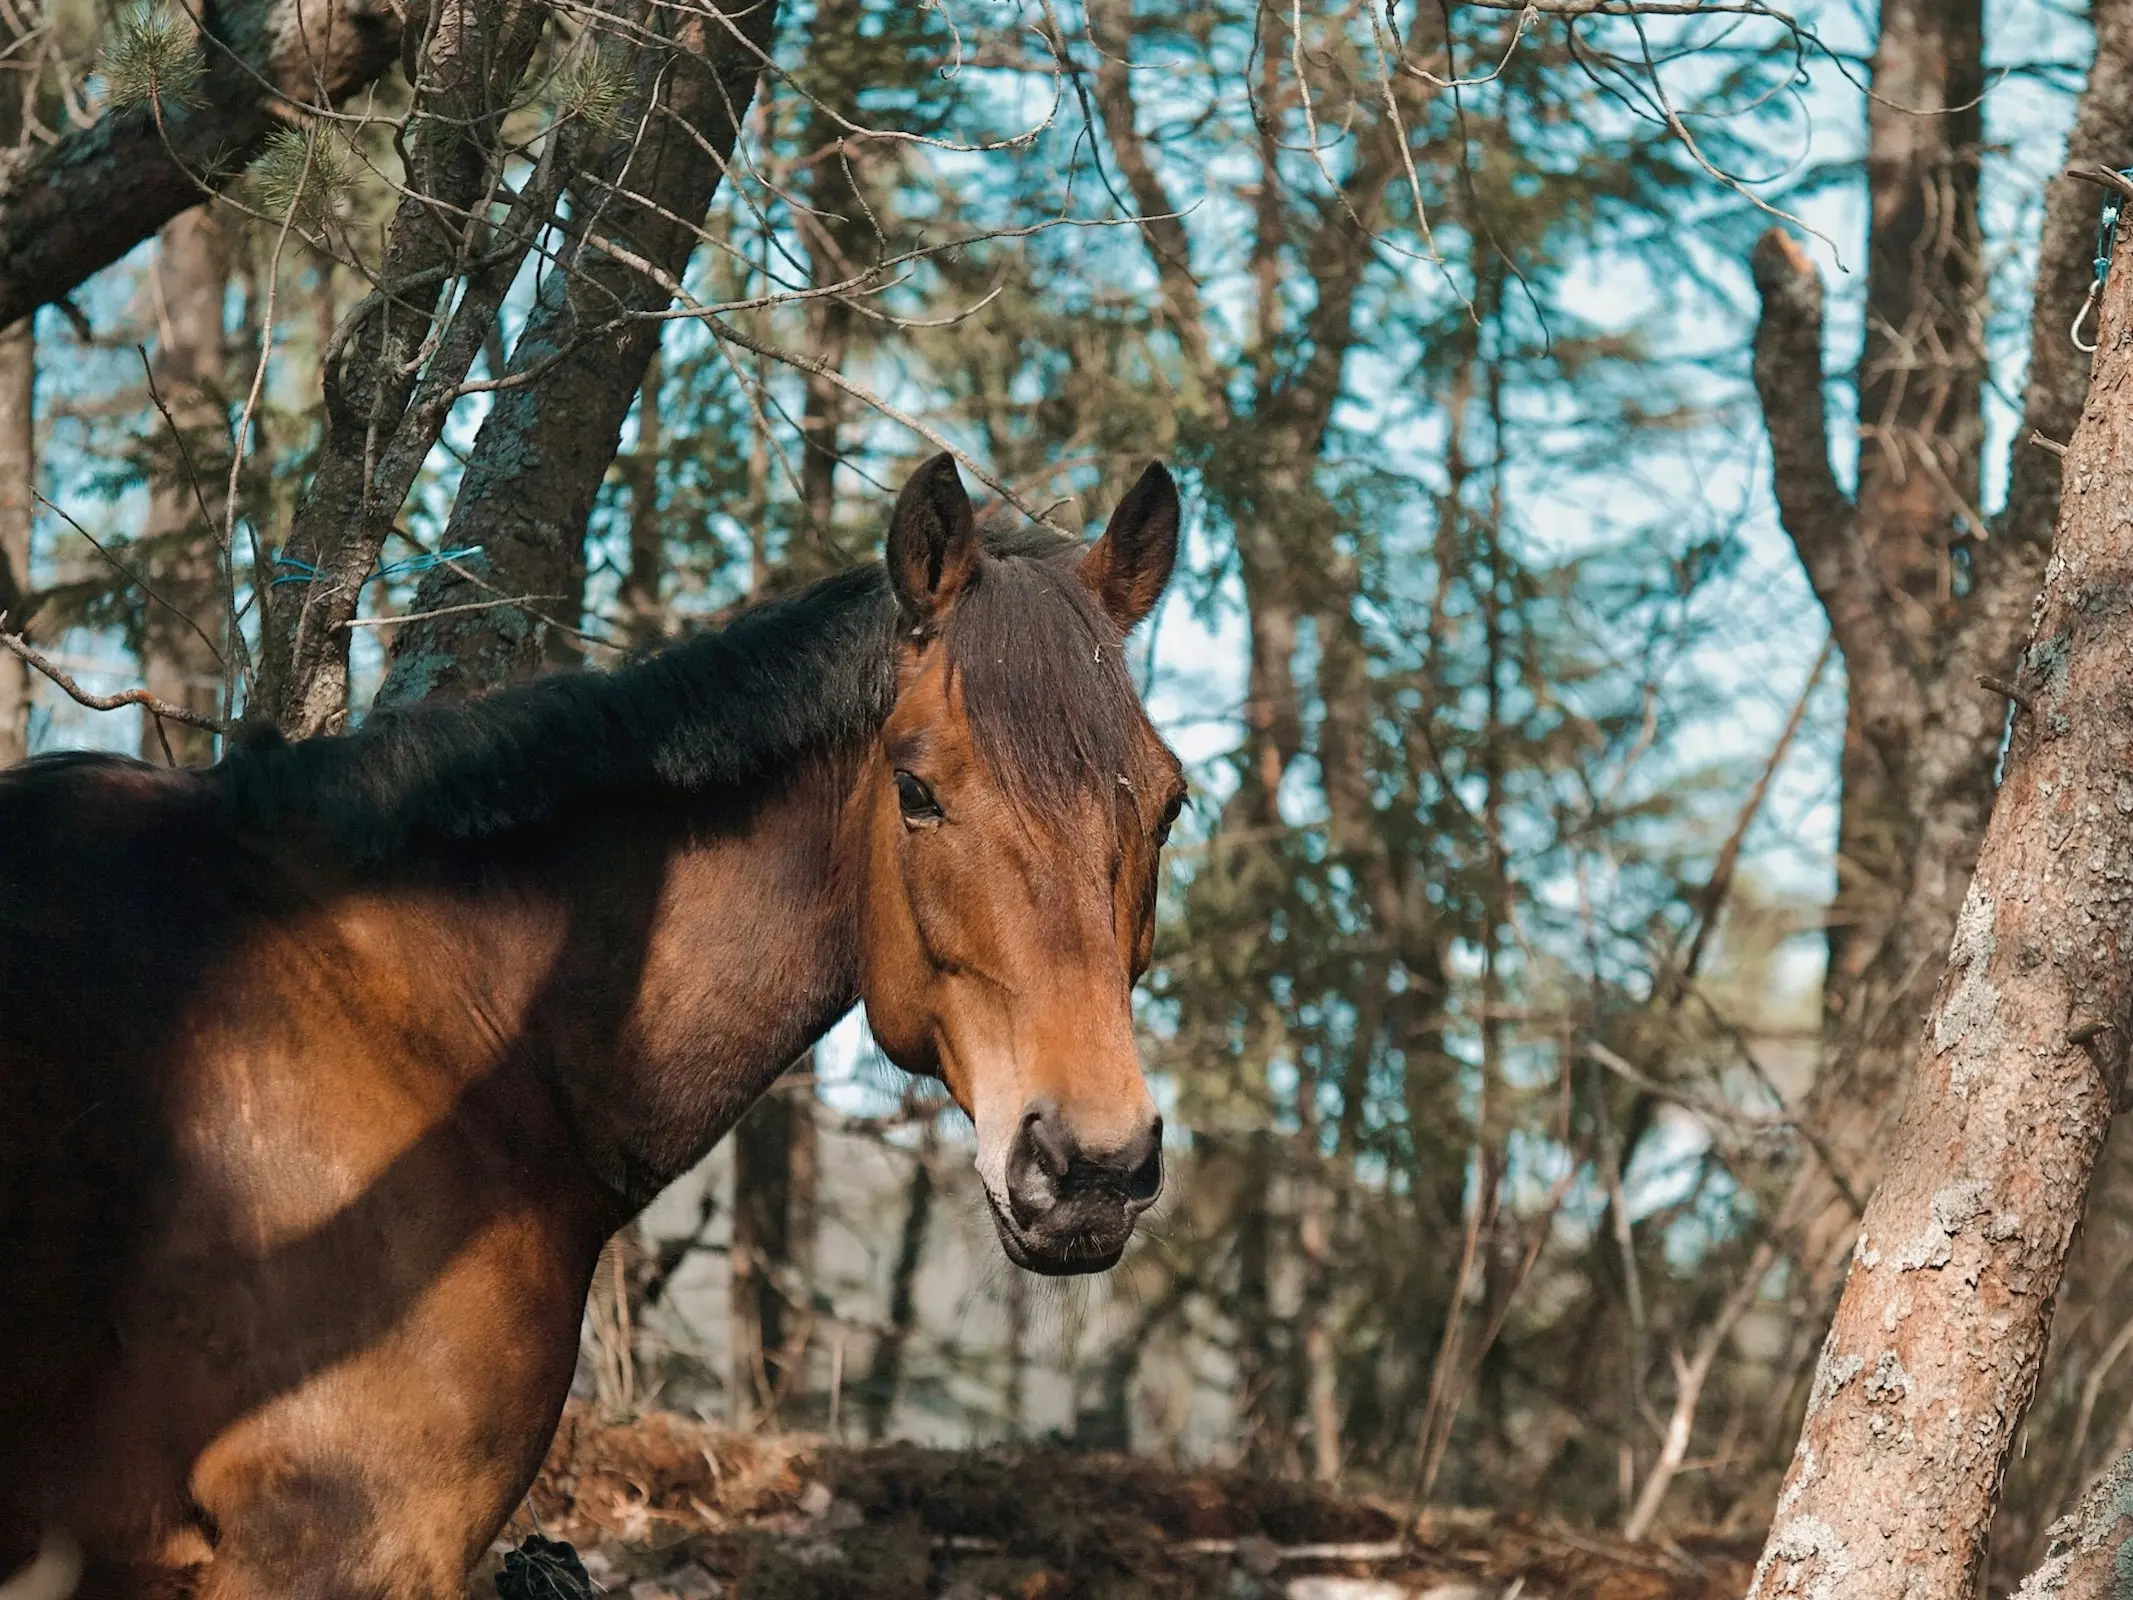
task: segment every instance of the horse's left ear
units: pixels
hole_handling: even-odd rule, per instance
[[[908,627],[923,634],[938,626],[977,567],[980,553],[972,505],[951,455],[944,452],[928,460],[908,479],[895,504],[886,546],[886,562],[893,589]]]
[[[1161,463],[1151,463],[1117,506],[1101,538],[1082,556],[1080,576],[1123,633],[1130,630],[1154,608],[1170,577],[1175,560],[1181,507],[1173,479]]]

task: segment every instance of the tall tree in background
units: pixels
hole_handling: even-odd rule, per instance
[[[151,474],[149,507],[132,552],[156,597],[141,612],[139,651],[144,686],[159,699],[217,719],[227,712],[222,696],[228,680],[224,651],[229,648],[228,580],[219,548],[227,475],[229,411],[224,320],[232,266],[231,218],[203,205],[185,213],[164,227],[147,277],[156,337],[150,375],[170,419],[157,430],[159,468]],[[144,759],[205,766],[216,756],[214,737],[205,727],[167,723],[145,716],[140,751]]]
[[[1848,497],[1838,485],[1823,426],[1819,292],[1804,258],[1778,233],[1762,244],[1755,269],[1766,302],[1756,370],[1773,444],[1780,512],[1844,652],[1849,690],[1841,778],[1837,898],[1830,911],[1823,1056],[1808,1110],[1839,1173],[1809,1161],[1785,1216],[1819,1294],[1833,1291],[1858,1218],[1844,1194],[1868,1195],[1880,1178],[1889,1124],[1900,1104],[1909,1043],[1926,1008],[1989,809],[2004,707],[1976,679],[2008,673],[2020,637],[2006,626],[2034,589],[2050,524],[2010,527],[1991,539],[1980,509],[1985,264],[1977,212],[1983,98],[1983,6],[1974,0],[1885,0],[1868,107],[1866,337],[1856,382],[1857,490]],[[2050,436],[2062,439],[2072,418],[2061,414]]]
[[[1522,555],[1530,467],[1552,451],[1535,398],[1579,372],[1598,394],[1619,347],[1584,333],[1553,292],[1564,261],[1666,213],[1679,174],[1664,136],[1593,134],[1571,161],[1539,154],[1540,128],[1602,128],[1587,65],[1559,34],[1511,50],[1512,18],[1417,8],[1396,41],[1358,12],[1309,17],[1251,4],[1193,18],[1106,3],[1089,8],[1105,152],[1138,217],[1167,401],[1236,586],[1249,642],[1243,741],[1193,867],[1158,984],[1176,1031],[1165,1052],[1187,1084],[1189,1116],[1238,1201],[1190,1266],[1222,1291],[1252,1453],[1263,1463],[1436,1476],[1444,1460],[1506,1454],[1514,1389],[1499,1341],[1546,1222],[1514,1214],[1514,1141],[1563,1138],[1552,1085],[1576,1086],[1580,1121],[1592,1092],[1559,1036],[1613,1028],[1625,1007],[1594,971],[1559,1029],[1536,1015],[1563,1003],[1533,955],[1534,880],[1618,824],[1601,795],[1580,815],[1549,788],[1638,745],[1637,681],[1620,675],[1575,714],[1539,684],[1595,679],[1559,592],[1577,580]],[[1345,405],[1392,424],[1358,388],[1361,357],[1395,349],[1414,372],[1412,408],[1390,408],[1444,442],[1416,471],[1421,493],[1340,424]],[[1238,105],[1233,184],[1204,185],[1173,153],[1170,127]],[[1633,457],[1642,409],[1596,402],[1580,424]],[[1227,254],[1184,221],[1195,205],[1219,205],[1249,245]],[[1370,92],[1347,99],[1296,63],[1339,59]],[[1711,558],[1687,552],[1660,582],[1692,589]],[[1395,1201],[1358,1176],[1382,1161],[1398,1173]],[[1365,1282],[1334,1269],[1358,1250],[1375,1264]],[[1446,89],[1488,63],[1487,88]],[[1189,61],[1219,88],[1187,88]],[[1650,580],[1615,568],[1625,596]],[[1214,63],[1250,60],[1242,82]]]
[[[795,1397],[804,1377],[812,1307],[805,1289],[811,1257],[817,1150],[811,1105],[814,1089],[811,1073],[786,1077],[744,1117],[732,1136],[735,1172],[730,1250],[731,1337],[729,1342],[728,1418],[740,1427],[775,1424],[781,1406]]]

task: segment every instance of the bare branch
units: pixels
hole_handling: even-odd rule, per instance
[[[1677,1386],[1675,1403],[1665,1429],[1661,1452],[1622,1528],[1625,1539],[1641,1541],[1648,1533],[1667,1494],[1685,1459],[1702,1393],[1714,1361],[1739,1322],[1754,1303],[1776,1258],[1775,1246],[1767,1239],[1759,1246],[1743,1270],[1741,1277],[1698,1343],[1695,1354],[1685,1362],[1676,1354]]]
[[[825,379],[888,419],[919,435],[951,455],[978,479],[1035,524],[1063,533],[1068,532],[930,424],[897,406],[868,387],[831,368],[819,359],[757,340],[716,317],[705,315],[703,321],[722,339],[796,369]]]
[[[197,727],[219,734],[226,731],[227,723],[162,700],[143,687],[108,695],[96,695],[82,688],[72,677],[33,647],[19,634],[6,630],[7,614],[0,611],[0,646],[56,685],[78,703],[92,710],[106,711],[138,706],[156,717]]]

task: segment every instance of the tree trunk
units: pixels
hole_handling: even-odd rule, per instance
[[[2051,1547],[2042,1565],[2024,1580],[2012,1600],[2119,1600],[2126,1591],[2120,1563],[2133,1533],[2133,1452],[2116,1458],[2086,1493],[2075,1510],[2050,1528]]]
[[[1781,517],[1845,658],[1850,690],[1845,802],[1851,818],[1851,785],[1881,782],[1856,746],[1871,744],[1904,835],[1880,859],[1882,911],[1851,896],[1831,954],[1831,986],[1839,1007],[1825,1019],[1823,1063],[1802,1118],[1819,1136],[1780,1212],[1781,1229],[1803,1269],[1806,1306],[1834,1302],[1858,1219],[1845,1190],[1869,1196],[1891,1143],[1888,1129],[1910,1074],[1889,1067],[1931,1001],[1924,988],[1949,940],[1990,800],[2006,704],[1979,687],[1979,676],[2011,677],[2045,568],[2063,473],[2053,442],[2067,440],[2081,411],[2090,369],[2066,335],[2090,283],[2097,195],[2093,187],[2063,176],[2048,185],[2040,244],[2023,420],[2015,431],[2007,502],[1989,539],[1967,544],[1971,580],[1930,640],[1909,643],[1865,546],[1859,519],[1831,469],[1823,395],[1821,288],[1805,257],[1781,234],[1766,235],[1754,262],[1763,309],[1756,336],[1755,379],[1770,436]],[[2071,157],[2117,163],[2133,142],[2133,0],[2094,0],[2095,55],[2068,141]],[[1867,851],[1872,834],[1849,820],[1846,850]]]
[[[2118,534],[2133,510],[2133,275],[2118,274],[2103,299],[2103,344],[2085,410],[2065,460],[2068,490],[2023,666],[2006,769],[1924,1036],[1915,1046],[1908,1101],[1890,1144],[1889,1173],[1868,1205],[1843,1298],[1821,1355],[1803,1432],[1750,1596],[1827,1593],[1857,1600],[1971,1594],[2011,1444],[2034,1392],[2061,1274],[2133,1040],[2133,930],[2122,865],[2133,853],[2133,786],[2124,763],[2133,735],[2133,547]]]
[[[342,345],[327,356],[323,379],[325,429],[314,469],[297,502],[262,622],[262,688],[273,720],[292,737],[336,730],[347,714],[348,626],[409,488],[440,432],[453,399],[517,269],[517,252],[529,246],[551,209],[539,178],[528,184],[506,230],[489,231],[485,218],[504,181],[504,128],[547,18],[537,0],[443,0],[425,24],[415,98],[404,136],[409,171],[387,235],[379,284],[352,313]],[[569,159],[554,146],[568,134],[558,130],[543,158],[544,169]],[[455,305],[450,290],[466,283]]]
[[[813,1224],[816,1152],[812,1113],[812,1077],[804,1066],[781,1081],[744,1116],[733,1134],[733,1200],[730,1257],[730,1418],[736,1426],[775,1425],[778,1412],[804,1378],[804,1357],[809,1334],[807,1307],[793,1292],[806,1275]]]
[[[1289,1413],[1280,1390],[1280,1363],[1276,1344],[1273,1296],[1275,1225],[1270,1209],[1275,1166],[1272,1132],[1257,1128],[1245,1135],[1238,1211],[1231,1221],[1235,1237],[1236,1278],[1230,1316],[1236,1330],[1236,1385],[1242,1420],[1244,1465],[1256,1470],[1281,1470]]]
[[[659,502],[658,466],[663,447],[661,419],[661,366],[656,357],[649,362],[637,401],[637,440],[629,460],[621,465],[630,496],[628,561],[618,596],[625,634],[633,648],[650,648],[666,636],[667,612],[660,591],[665,568],[666,546]]]
[[[878,1441],[884,1437],[900,1393],[908,1342],[917,1318],[915,1287],[927,1240],[935,1195],[930,1129],[919,1148],[908,1188],[906,1210],[890,1284],[887,1323],[875,1345],[867,1375],[860,1388],[860,1400],[868,1439]]]
[[[31,323],[26,319],[0,333],[0,610],[11,612],[9,627],[18,630],[27,620],[18,614],[29,591],[29,561],[36,464],[34,424],[35,349]],[[0,767],[21,759],[27,754],[33,682],[29,666],[11,654],[0,660]]]
[[[215,718],[224,715],[225,667],[214,641],[228,638],[228,601],[218,541],[227,487],[224,309],[230,274],[230,243],[224,223],[207,207],[196,207],[168,224],[161,234],[151,280],[157,336],[151,371],[170,422],[158,417],[158,465],[141,538],[148,547],[144,564],[164,604],[150,602],[142,611],[140,647],[143,685],[159,699]],[[140,756],[186,766],[206,765],[215,759],[215,737],[204,728],[164,723],[144,712]],[[169,435],[173,425],[183,438],[183,449]]]
[[[24,614],[30,584],[29,563],[36,471],[34,415],[35,347],[32,322],[25,316],[10,327],[0,322],[0,610],[9,613],[9,629],[20,630],[30,622]],[[12,654],[0,655],[0,767],[22,759],[28,752],[33,677],[30,667]],[[0,148],[19,158],[24,135],[22,109],[26,99],[6,77],[0,77]],[[0,21],[0,44],[11,49],[19,43],[15,29]]]
[[[859,165],[868,153],[863,140],[846,147],[841,119],[863,120],[864,57],[850,58],[850,41],[857,38],[862,8],[853,0],[817,0],[812,26],[816,39],[839,47],[821,52],[839,67],[816,87],[797,144],[804,167],[808,207],[794,209],[812,283],[819,287],[855,276],[858,258],[879,255],[867,201],[857,191]],[[802,373],[801,455],[798,468],[802,521],[816,562],[837,562],[833,537],[837,468],[841,458],[843,420],[849,402],[843,390],[821,371]],[[806,301],[807,349],[833,373],[842,371],[849,356],[856,315],[845,301],[825,295]]]
[[[586,523],[665,323],[656,316],[670,307],[738,136],[774,26],[777,6],[765,0],[734,13],[730,29],[710,14],[651,6],[633,43],[636,87],[621,115],[622,132],[591,152],[573,186],[572,243],[549,273],[512,353],[510,375],[534,379],[498,393],[476,439],[445,534],[447,547],[481,546],[484,559],[471,575],[441,566],[424,575],[412,610],[418,617],[454,606],[479,607],[408,623],[396,631],[379,705],[474,692],[531,671],[550,654],[551,621],[577,627]],[[599,247],[604,240],[651,267],[653,275]]]

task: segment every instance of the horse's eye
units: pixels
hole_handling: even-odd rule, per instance
[[[1168,803],[1155,831],[1155,840],[1158,850],[1168,843],[1171,832],[1183,809],[1185,798],[1181,793]]]
[[[913,774],[899,770],[895,774],[900,810],[906,823],[934,823],[943,820],[944,813],[928,786]]]

